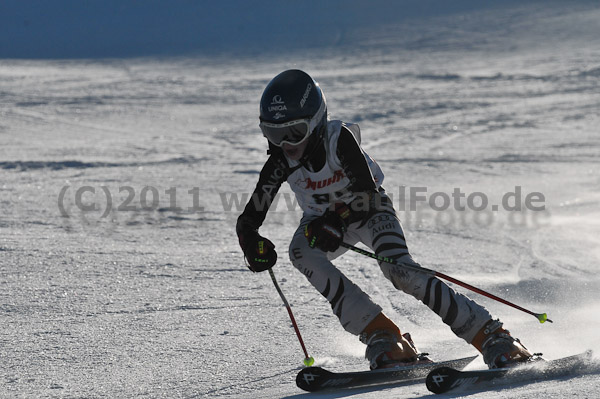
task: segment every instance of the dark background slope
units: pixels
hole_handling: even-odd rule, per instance
[[[362,44],[367,36],[391,27],[402,27],[417,24],[439,16],[460,16],[475,11],[514,7],[522,2],[512,0],[499,2],[469,0],[449,1],[419,0],[384,1],[286,1],[226,0],[217,2],[181,0],[165,1],[154,0],[136,1],[103,0],[81,1],[77,0],[35,1],[1,0],[0,5],[0,58],[85,58],[190,55],[278,53],[308,48]],[[553,2],[529,2],[530,12],[543,11],[553,7]],[[397,41],[402,42],[406,38],[396,30]],[[568,2],[571,6],[593,1]],[[491,24],[478,25],[476,30]]]

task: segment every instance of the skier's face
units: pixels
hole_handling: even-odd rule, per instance
[[[306,148],[308,141],[309,140],[305,140],[301,143],[296,145],[292,145],[287,143],[283,143],[282,146],[283,151],[285,152],[286,156],[292,160],[299,160],[302,156]]]

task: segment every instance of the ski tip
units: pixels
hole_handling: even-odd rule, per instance
[[[451,367],[440,367],[433,370],[427,375],[426,380],[426,386],[428,390],[434,393],[438,394],[443,393],[449,390],[457,375],[461,372]]]
[[[297,386],[301,389],[309,392],[313,392],[322,389],[323,380],[328,379],[333,373],[330,372],[320,367],[306,367],[297,374],[296,381]]]

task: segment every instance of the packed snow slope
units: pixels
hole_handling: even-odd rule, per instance
[[[239,45],[227,39],[204,50],[183,28],[179,36],[189,39],[189,49],[174,38],[164,46],[149,40],[136,47],[137,30],[152,38],[156,31],[132,24],[132,36],[113,34],[126,23],[93,34],[105,40],[90,40],[85,29],[48,34],[47,42],[28,42],[47,32],[34,22],[51,20],[69,27],[67,15],[76,15],[80,25],[95,28],[84,16],[109,14],[106,8],[50,10],[46,1],[29,10],[7,0],[0,5],[0,29],[14,36],[0,35],[0,326],[0,397],[147,398],[400,398],[431,397],[423,384],[305,395],[294,384],[303,356],[283,305],[267,273],[253,274],[245,267],[234,230],[235,222],[267,156],[266,143],[258,128],[258,100],[267,81],[286,68],[300,68],[315,76],[326,93],[331,117],[360,123],[364,147],[386,173],[384,185],[394,198],[414,257],[426,267],[454,276],[538,312],[547,312],[554,323],[540,324],[531,316],[472,293],[467,293],[490,309],[529,348],[551,359],[589,349],[600,351],[599,291],[600,241],[600,25],[600,12],[592,2],[489,5],[471,10],[469,1],[427,11],[405,1],[407,18],[385,17],[385,7],[365,9],[364,21],[321,5],[331,20],[309,19],[311,10],[299,10],[292,25],[279,24],[283,37],[303,37],[306,41],[274,41],[273,48],[258,29],[260,18],[238,4],[214,23],[217,34],[229,14],[235,27],[248,15],[248,32],[242,31]],[[310,355],[333,371],[367,369],[362,343],[342,329],[328,304],[287,260],[287,247],[301,215],[286,187],[260,232],[276,243],[280,260],[274,271],[294,311]],[[350,252],[335,263],[378,302],[422,350],[439,359],[476,354],[471,347],[456,337],[427,307],[393,288],[373,261]],[[471,394],[478,398],[599,397],[598,370],[591,367],[586,375]],[[191,16],[199,7],[191,2],[171,12]],[[36,25],[36,36],[17,36],[19,28]],[[313,42],[310,28],[323,29],[324,39]],[[290,36],[294,27],[307,27],[309,36]],[[20,11],[24,26],[4,13]],[[123,38],[124,51],[113,52],[116,39]],[[134,1],[112,11],[137,6]],[[469,367],[484,367],[479,358]],[[454,204],[455,190],[464,195]],[[157,21],[173,21],[167,13]]]

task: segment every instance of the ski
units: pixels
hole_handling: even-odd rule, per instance
[[[320,367],[308,367],[301,370],[296,377],[296,382],[298,387],[306,391],[312,392],[327,389],[340,389],[380,384],[403,383],[409,384],[422,381],[432,369],[446,366],[461,369],[474,360],[478,356],[471,356],[447,361],[424,364],[367,371],[349,372],[332,372]]]
[[[575,355],[548,361],[540,357],[536,360],[515,367],[484,370],[478,370],[460,371],[455,368],[447,366],[436,368],[430,372],[426,378],[426,386],[432,392],[437,394],[446,393],[454,390],[485,389],[489,387],[504,384],[531,382],[568,375],[579,372],[589,364],[592,357],[592,350]]]

